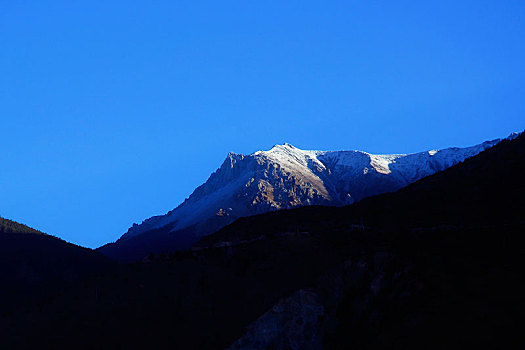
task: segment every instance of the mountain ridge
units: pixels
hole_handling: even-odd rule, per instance
[[[259,151],[246,155],[230,152],[220,167],[181,204],[166,214],[152,217],[134,225],[117,241],[99,248],[102,253],[119,260],[125,255],[132,255],[135,260],[145,256],[150,252],[132,245],[146,246],[153,252],[188,248],[199,239],[218,230],[239,218],[281,209],[289,209],[302,206],[317,205],[340,206],[351,204],[367,197],[386,192],[393,192],[424,177],[448,168],[497,144],[501,138],[465,148],[452,147],[441,150],[433,150],[409,154],[372,154],[361,151],[320,151],[299,149],[290,144],[276,145],[267,151]],[[144,236],[149,231],[152,239],[159,240],[159,244],[153,244]],[[143,235],[134,244],[133,239]],[[126,250],[135,252],[127,254]]]
[[[0,216],[0,233],[13,233],[28,234],[26,233],[41,235],[45,235],[44,233],[38,230],[32,228],[28,226],[15,221],[4,218]]]

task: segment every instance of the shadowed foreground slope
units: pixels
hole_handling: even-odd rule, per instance
[[[64,287],[106,270],[115,264],[107,258],[89,249],[77,246],[13,221],[0,218],[0,278],[2,285],[0,292],[0,315],[16,311],[20,307],[26,308],[44,302]]]

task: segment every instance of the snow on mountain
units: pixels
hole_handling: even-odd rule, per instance
[[[237,218],[275,210],[315,204],[339,206],[349,204],[369,196],[397,190],[413,182],[454,165],[498,143],[500,139],[467,148],[450,148],[411,154],[399,154],[375,155],[360,151],[324,151],[302,150],[289,144],[277,145],[267,151],[259,151],[249,155],[230,153],[221,166],[204,184],[200,186],[178,207],[164,215],[152,217],[139,225],[135,224],[116,243],[158,229],[163,228],[175,235],[176,231],[184,232],[186,242],[192,242],[205,235],[210,234],[232,222]]]

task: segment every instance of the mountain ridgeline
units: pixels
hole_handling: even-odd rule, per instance
[[[34,234],[39,235],[43,234],[43,233],[30,227],[20,223],[0,217],[0,233],[23,234]]]
[[[139,225],[135,224],[118,241],[99,248],[100,252],[117,260],[125,262],[143,259],[151,252],[156,253],[190,248],[199,239],[215,232],[239,218],[279,210],[311,205],[344,206],[374,195],[395,191],[420,179],[448,168],[497,144],[501,140],[494,140],[466,148],[452,148],[409,154],[376,155],[358,151],[304,151],[289,144],[277,145],[268,151],[260,151],[247,155],[230,153],[222,165],[204,184],[200,186],[179,206],[165,215],[152,217]]]

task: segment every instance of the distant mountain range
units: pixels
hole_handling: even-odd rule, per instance
[[[230,153],[219,169],[202,185],[197,188],[184,202],[167,214],[150,218],[138,225],[134,224],[118,241],[99,248],[100,253],[124,262],[142,259],[150,252],[156,253],[190,248],[201,237],[215,232],[239,218],[272,211],[312,205],[344,206],[378,194],[395,191],[420,179],[448,168],[497,144],[500,138],[467,148],[451,148],[408,154],[375,155],[360,151],[312,151],[299,149],[289,144],[277,145],[268,151],[259,151],[249,155]]]

